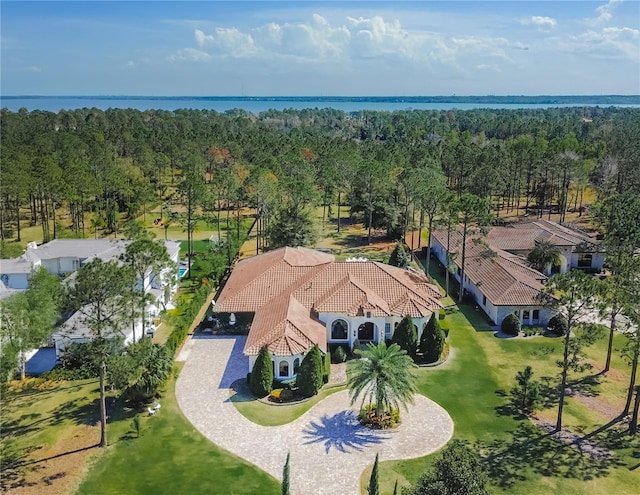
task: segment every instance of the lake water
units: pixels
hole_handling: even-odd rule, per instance
[[[85,108],[97,108],[103,110],[111,108],[129,108],[139,110],[159,109],[171,111],[184,108],[213,110],[223,112],[234,109],[242,109],[252,113],[258,113],[271,109],[282,110],[286,109],[329,108],[350,112],[365,110],[390,111],[401,110],[445,110],[456,109],[460,110],[481,109],[535,109],[597,106],[597,104],[508,104],[486,103],[422,103],[399,101],[368,101],[360,99],[353,101],[346,100],[330,101],[305,100],[298,98],[293,100],[251,99],[224,99],[197,97],[121,97],[0,97],[0,107],[15,111],[25,107],[28,111],[41,110],[54,112]],[[640,108],[640,103],[629,105],[612,105],[618,107]],[[598,106],[613,106],[605,102]]]

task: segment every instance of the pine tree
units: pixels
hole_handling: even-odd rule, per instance
[[[287,455],[285,464],[283,468],[282,494],[283,495],[290,495],[290,452]]]
[[[379,495],[379,484],[378,461],[378,453],[376,455],[368,487],[368,492],[367,490],[368,495]]]
[[[420,340],[419,348],[423,355],[425,362],[430,363],[438,361],[443,351],[445,340],[445,333],[441,330],[436,313],[433,313],[422,333]]]
[[[271,357],[266,347],[263,347],[260,351],[254,365],[250,379],[250,388],[253,394],[259,397],[264,397],[270,393],[274,377],[273,376],[273,367]]]

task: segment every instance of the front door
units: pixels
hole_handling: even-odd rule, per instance
[[[375,325],[371,322],[367,322],[360,325],[358,329],[358,338],[361,342],[366,341],[374,341],[374,331]]]

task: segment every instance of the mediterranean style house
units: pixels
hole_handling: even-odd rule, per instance
[[[66,279],[74,273],[85,263],[97,258],[107,261],[120,258],[130,241],[102,239],[57,239],[39,246],[35,243],[30,243],[22,256],[12,259],[0,260],[0,283],[2,283],[2,292],[27,289],[30,272],[41,265],[50,273]],[[166,270],[159,274],[148,273],[143,280],[138,280],[138,286],[144,288],[145,292],[152,295],[146,309],[146,318],[154,317],[169,304],[178,287],[176,271],[179,260],[180,241],[163,241],[171,260],[176,264],[176,269]],[[59,358],[68,342],[84,342],[90,339],[91,334],[82,321],[79,313],[74,313],[60,327],[56,328],[51,338]],[[130,325],[122,331],[126,343],[132,342],[135,333],[137,338],[141,337],[142,319],[135,326]],[[153,329],[151,325],[146,325],[146,329]]]
[[[333,255],[309,249],[286,247],[242,260],[234,268],[229,279],[214,304],[214,310],[219,313],[252,313],[253,317],[243,352],[249,357],[249,371],[251,371],[258,353],[265,346],[272,356],[275,377],[281,379],[294,378],[304,356],[314,344],[324,353],[328,352],[328,344],[342,344],[351,348],[356,339],[363,343],[390,339],[398,323],[407,315],[411,316],[419,336],[433,313],[441,308],[439,291],[423,273],[394,267],[382,263],[364,260],[336,261]]]
[[[551,272],[551,267],[546,267],[546,275],[530,267],[525,256],[540,242],[546,241],[558,248],[562,261],[558,271],[563,273],[571,269],[584,269],[590,271],[601,271],[604,261],[603,253],[599,252],[595,240],[576,230],[545,220],[536,220],[503,227],[493,227],[483,240],[468,235],[466,243],[464,291],[473,297],[494,325],[500,325],[507,315],[513,313],[518,316],[522,325],[546,326],[553,313],[537,299],[547,277]],[[447,266],[447,244],[455,271],[453,276],[460,283],[461,268],[462,234],[454,229],[449,235],[446,230],[433,231],[432,252],[443,265]]]

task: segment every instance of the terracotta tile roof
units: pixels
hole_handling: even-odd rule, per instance
[[[353,316],[369,311],[375,316],[402,316],[409,314],[415,317],[428,316],[435,310],[441,307],[439,290],[422,273],[409,271],[375,262],[336,262],[333,256],[303,248],[285,248],[240,261],[235,267],[215,306],[217,312],[255,312],[245,349],[245,354],[256,355],[265,344],[275,355],[293,355],[308,349],[313,344],[318,344],[322,351],[326,350],[326,327],[313,316],[319,313],[338,313]]]
[[[528,306],[541,304],[536,298],[543,287],[544,275],[528,266],[526,260],[519,256],[476,242],[468,237],[467,242],[465,266],[465,274],[490,302],[497,306]],[[451,253],[461,253],[462,234],[454,230],[451,234]],[[447,231],[435,231],[434,236],[442,245],[446,246]],[[461,256],[454,258],[454,262],[459,268],[461,264]]]
[[[597,244],[594,239],[583,233],[556,223],[541,219],[539,220],[528,221],[516,223],[512,226],[502,227],[493,227],[490,231],[487,237],[489,245],[500,249],[509,250],[529,250],[533,248],[537,242],[546,241],[557,246],[567,246],[576,247],[584,244],[591,245]]]

